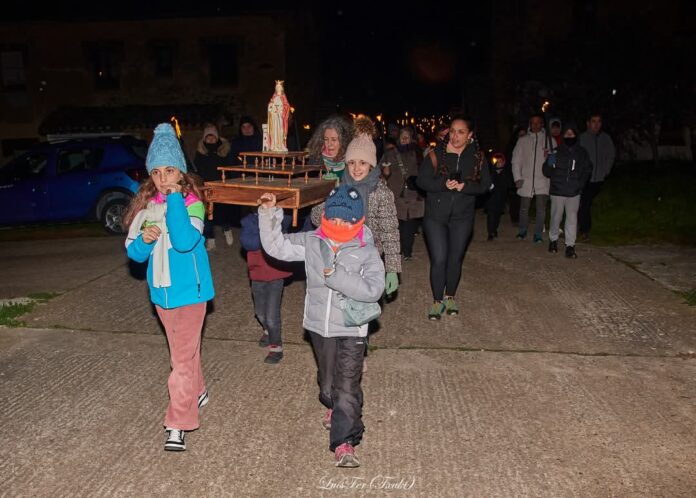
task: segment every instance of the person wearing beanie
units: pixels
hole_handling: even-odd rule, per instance
[[[129,230],[125,244],[128,257],[137,262],[148,262],[147,277],[151,300],[164,327],[170,352],[171,372],[168,379],[169,403],[164,420],[167,436],[164,449],[170,451],[182,451],[186,449],[184,434],[199,428],[199,410],[209,399],[202,372],[200,351],[202,332],[206,311],[206,303],[214,297],[213,280],[202,233],[205,210],[199,187],[187,171],[185,158],[173,128],[167,123],[157,126],[146,157],[146,166],[150,176],[141,186],[124,216],[124,221]]]
[[[560,224],[565,213],[564,235],[565,239],[565,256],[574,259],[578,257],[574,247],[576,239],[578,215],[581,193],[591,175],[592,167],[588,152],[578,142],[578,129],[574,123],[567,123],[562,131],[563,141],[556,151],[548,156],[543,165],[543,174],[550,179],[551,214],[549,236],[550,241],[548,249],[550,253],[556,253],[558,249],[558,243]]]
[[[413,141],[413,130],[409,127],[405,127],[400,130],[397,146],[387,151],[380,161],[380,169],[387,180],[387,184],[394,196],[399,228],[401,253],[405,262],[412,259],[415,236],[424,214],[425,205],[424,194],[416,185],[416,180],[418,173],[418,168],[422,160],[421,154],[417,146]]]
[[[455,301],[455,296],[461,277],[462,263],[473,232],[476,196],[487,193],[491,185],[490,171],[475,138],[473,120],[463,115],[455,115],[451,122],[448,137],[427,156],[420,166],[417,181],[418,186],[427,193],[423,229],[430,257],[430,279],[433,301],[428,313],[429,320],[440,320],[443,313],[453,316],[458,315],[459,309]]]
[[[324,167],[326,171],[324,179],[331,181],[340,180],[344,173],[345,167],[345,151],[352,137],[353,132],[351,122],[340,116],[333,116],[326,119],[319,124],[309,141],[307,145],[309,152],[309,164],[318,164]]]
[[[346,170],[340,182],[354,188],[360,193],[366,217],[365,223],[372,231],[377,249],[384,257],[386,272],[386,282],[385,287],[387,295],[391,295],[398,289],[399,281],[398,275],[401,271],[399,224],[394,195],[381,175],[381,171],[377,166],[376,147],[372,138],[374,134],[374,123],[366,116],[361,115],[356,118],[354,125],[354,137],[347,145],[345,154]],[[313,225],[320,226],[322,219],[322,212],[326,209],[323,203],[314,207],[311,214]]]
[[[220,136],[217,127],[209,123],[204,126],[202,136],[197,145],[194,163],[203,181],[217,181],[221,179],[221,175],[217,167],[230,165],[230,141]],[[204,233],[206,240],[206,249],[211,250],[216,248],[214,229],[215,224],[221,225],[227,245],[232,247],[234,239],[232,229],[233,212],[238,211],[238,206],[234,206],[216,203],[214,207],[213,221],[206,218]]]
[[[262,246],[268,255],[279,260],[292,261],[304,261],[307,278],[303,326],[308,330],[317,361],[320,390],[319,399],[328,410],[322,420],[322,425],[329,430],[329,449],[334,452],[336,465],[342,467],[358,467],[359,463],[354,448],[361,442],[364,430],[362,418],[363,393],[360,385],[365,351],[368,323],[355,325],[344,317],[344,309],[347,300],[363,303],[376,303],[384,292],[385,272],[382,260],[375,246],[371,230],[365,224],[365,208],[359,192],[356,188],[343,184],[331,191],[327,199],[320,226],[314,231],[283,234],[281,230],[283,211],[276,207],[276,196],[266,192],[259,200],[259,223]]]
[[[250,116],[244,115],[240,119],[238,136],[231,141],[230,164],[239,166],[242,162],[240,156],[240,152],[257,152],[262,150],[263,137],[261,132],[254,119]]]

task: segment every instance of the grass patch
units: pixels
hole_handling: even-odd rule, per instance
[[[60,294],[49,292],[42,292],[40,293],[34,293],[27,296],[31,301],[29,302],[10,302],[0,306],[0,326],[13,327],[21,327],[26,325],[24,321],[18,320],[18,318],[32,311],[37,304],[46,302]]]
[[[681,292],[677,292],[677,294],[681,296],[684,300],[685,304],[689,305],[690,306],[696,306],[696,288],[689,291]]]
[[[696,196],[696,164],[686,162],[664,162],[656,167],[653,163],[631,162],[616,165],[593,204],[592,242],[601,245],[618,245],[664,243],[670,243],[682,245],[696,245],[696,204],[693,200]]]
[[[0,241],[46,240],[81,237],[104,237],[108,235],[101,224],[96,222],[81,222],[77,223],[45,224],[27,226],[3,227],[0,230]]]
[[[0,307],[0,325],[11,327],[20,327],[25,325],[25,323],[16,319],[23,315],[30,312],[37,303],[33,301],[28,303],[17,303],[7,304]]]

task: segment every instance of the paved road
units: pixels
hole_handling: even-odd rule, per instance
[[[458,294],[464,313],[433,324],[424,318],[429,302],[425,248],[419,239],[414,260],[406,263],[399,298],[386,306],[364,379],[366,437],[358,451],[364,465],[353,470],[333,468],[320,418],[323,410],[318,402],[313,357],[301,330],[302,282],[287,286],[282,309],[287,356],[277,367],[263,364],[263,351],[254,344],[261,329],[254,323],[244,267],[236,247],[211,253],[218,294],[206,325],[203,356],[211,401],[202,414],[202,429],[189,435],[187,452],[174,455],[163,452],[161,420],[166,403],[167,348],[136,269],[126,266],[119,241],[110,238],[0,244],[0,255],[13,266],[0,285],[0,296],[17,297],[17,292],[64,291],[25,318],[30,329],[0,329],[0,409],[4,438],[0,451],[0,494],[10,496],[332,496],[350,494],[417,496],[688,496],[696,495],[696,357],[696,312],[664,287],[597,249],[581,245],[577,262],[547,254],[544,247],[514,241],[509,227],[498,242],[486,243],[478,232],[464,266],[464,280]],[[65,279],[44,276],[55,267]]]

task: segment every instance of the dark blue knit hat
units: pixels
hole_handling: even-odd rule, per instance
[[[186,160],[175,132],[174,128],[168,123],[161,123],[155,128],[153,139],[148,149],[146,160],[146,167],[149,174],[153,169],[161,167],[174,167],[179,169],[183,173],[187,173],[187,167]]]
[[[354,188],[345,184],[341,184],[330,192],[326,200],[324,210],[324,214],[327,219],[339,218],[347,222],[354,223],[358,221],[364,217],[364,211],[362,199],[358,191]]]

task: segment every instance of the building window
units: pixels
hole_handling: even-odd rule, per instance
[[[0,54],[0,69],[2,80],[2,88],[5,90],[26,90],[26,83],[24,57],[24,52],[21,50],[3,50]]]
[[[175,53],[175,45],[171,42],[152,42],[150,45],[150,53],[153,64],[153,72],[155,77],[160,78],[172,78],[173,76]]]
[[[118,89],[120,86],[120,68],[123,51],[123,45],[118,42],[101,43],[89,44],[87,48],[89,67],[96,89],[105,90]]]
[[[236,86],[238,83],[238,48],[236,43],[228,42],[222,43],[212,43],[208,45],[208,53],[210,81],[210,86]]]

